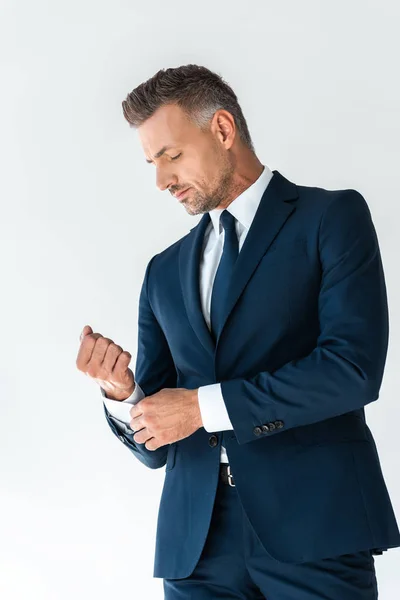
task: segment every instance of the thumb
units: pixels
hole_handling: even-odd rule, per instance
[[[93,331],[91,327],[87,325],[87,326],[84,327],[80,335],[80,340],[81,342],[84,336],[85,338],[85,336],[93,333]]]

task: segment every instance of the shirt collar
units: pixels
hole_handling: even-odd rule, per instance
[[[256,213],[263,194],[274,173],[264,164],[264,168],[258,179],[249,187],[232,201],[226,209],[247,229],[249,229]],[[209,213],[216,236],[218,237],[220,233],[220,215],[224,209],[216,209],[209,211]]]

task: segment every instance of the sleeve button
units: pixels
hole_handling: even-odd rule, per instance
[[[275,425],[277,429],[280,429],[284,427],[284,422],[280,420],[276,420],[278,421],[275,421]]]
[[[262,429],[258,426],[256,426],[253,430],[254,435],[258,436],[262,433]]]
[[[268,425],[270,431],[272,431],[276,429],[276,425],[272,422],[269,422]]]
[[[210,436],[208,442],[210,447],[216,447],[218,444],[218,436],[217,436],[213,434],[213,435]]]
[[[262,429],[263,433],[269,433],[270,429],[268,425],[264,424],[263,426],[262,424]]]

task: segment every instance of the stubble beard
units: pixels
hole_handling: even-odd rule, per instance
[[[189,197],[181,202],[183,203],[188,214],[192,215],[203,214],[217,208],[221,203],[225,203],[227,199],[233,194],[234,190],[233,177],[234,179],[234,166],[227,162],[224,167],[221,175],[213,190],[210,192],[203,193],[193,188]]]

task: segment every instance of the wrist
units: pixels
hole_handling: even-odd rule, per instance
[[[134,391],[136,386],[136,383],[134,383],[133,387],[128,389],[129,390],[117,390],[113,389],[108,390],[103,388],[106,396],[106,398],[117,401],[123,401],[130,397]]]
[[[203,427],[202,417],[200,407],[198,393],[198,388],[193,390],[192,391],[191,389],[193,402],[196,408],[196,424],[198,429],[202,427]]]

